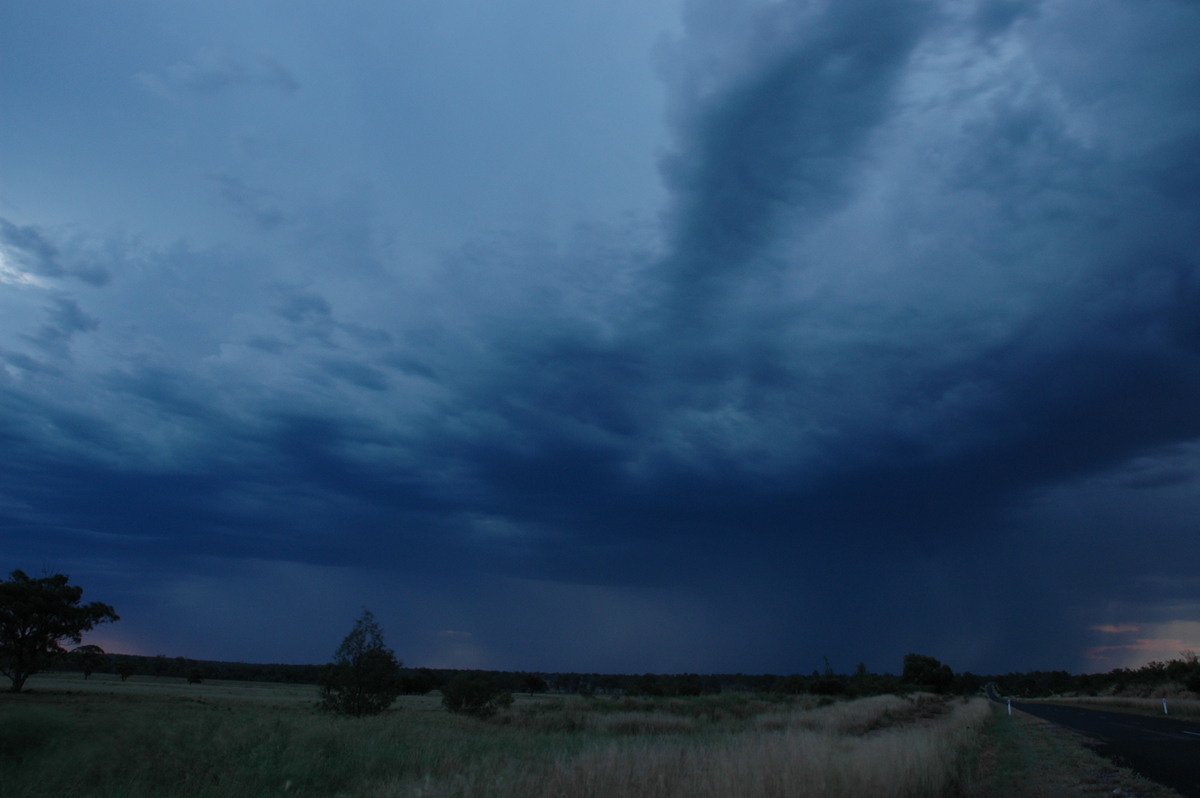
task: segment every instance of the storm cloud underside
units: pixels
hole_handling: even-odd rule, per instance
[[[1104,669],[1200,646],[1200,536],[1200,116],[1199,7],[1178,0],[1015,2],[690,2],[638,18],[638,49],[618,25],[641,13],[621,4],[594,45],[630,47],[610,75],[643,84],[607,86],[587,77],[586,21],[557,10],[536,42],[516,22],[540,4],[514,0],[456,33],[436,10],[359,9],[313,54],[276,30],[256,40],[208,18],[185,58],[146,43],[96,75],[122,117],[66,142],[67,161],[41,177],[16,162],[37,159],[39,126],[102,108],[55,105],[32,77],[7,81],[4,115],[23,119],[0,136],[0,253],[0,531],[11,568],[65,570],[122,614],[109,648],[212,658],[323,661],[365,603],[409,664],[533,669],[808,672],[823,662],[893,671],[909,650],[934,654],[961,670]],[[472,43],[485,58],[527,47],[558,62],[499,58],[491,65],[517,86],[498,101],[486,75],[431,49],[417,53],[441,71],[415,72],[415,54],[392,55],[378,30],[404,22],[449,49]],[[146,198],[84,212],[69,188],[94,181],[132,198],[139,180],[178,194],[179,220],[161,218]],[[146,163],[121,176],[94,164],[146,139]],[[653,106],[658,122],[622,136],[613,114],[644,115]],[[142,18],[134,29],[100,28],[113,44],[163,22]],[[611,107],[581,130],[571,110]],[[308,11],[295,24],[311,31],[332,23]],[[115,143],[123,125],[140,127],[135,142]],[[459,123],[442,141],[421,132]]]

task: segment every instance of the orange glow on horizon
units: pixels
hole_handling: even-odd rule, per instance
[[[137,642],[129,638],[105,629],[84,634],[81,645],[98,645],[106,654],[122,654],[140,656],[151,656],[144,647]],[[67,646],[72,649],[75,646]]]
[[[1180,652],[1188,649],[1187,643],[1179,639],[1141,638],[1130,644],[1099,646],[1088,649],[1087,656],[1091,659],[1109,659],[1103,652],[1116,651],[1141,651],[1167,653],[1167,659],[1173,655],[1177,656]]]
[[[1135,625],[1129,624],[1116,625],[1112,624],[1104,624],[1102,625],[1093,625],[1088,629],[1108,634],[1120,634],[1140,631],[1140,627]]]
[[[1152,661],[1164,662],[1182,657],[1188,652],[1200,651],[1200,621],[1172,621],[1152,624],[1105,624],[1090,626],[1091,630],[1108,635],[1128,635],[1139,631],[1143,635],[1135,638],[1103,643],[1085,650],[1084,655],[1088,660],[1107,662],[1114,668],[1139,668]]]

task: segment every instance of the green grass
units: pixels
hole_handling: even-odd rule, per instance
[[[1174,791],[1145,779],[1129,770],[1117,767],[1087,747],[1087,739],[1071,731],[1020,712],[1009,715],[1005,707],[993,705],[991,716],[984,727],[981,748],[975,762],[975,773],[965,794],[972,798],[1008,798],[1013,795],[1028,798],[1057,798],[1062,795],[1099,794],[1138,796],[1145,798],[1179,798]]]
[[[404,709],[365,719],[334,717],[316,710],[314,690],[280,692],[278,703],[263,702],[251,686],[245,695],[227,685],[178,686],[146,690],[143,685],[130,691],[39,692],[0,699],[0,778],[6,798],[26,796],[260,796],[277,794],[332,795],[377,781],[412,781],[450,779],[468,767],[490,769],[513,757],[547,757],[574,746],[559,733],[534,733],[490,726],[482,734],[479,722],[442,712],[433,698],[408,700]]]
[[[144,676],[125,683],[96,676],[85,682],[77,676],[51,674],[33,678],[30,694],[0,694],[0,785],[4,798],[43,796],[122,798],[190,796],[486,796],[490,798],[554,796],[762,796],[823,795],[934,796],[957,791],[988,709],[980,702],[888,696],[831,704],[826,700],[790,700],[731,695],[683,699],[519,697],[515,705],[486,722],[444,712],[437,696],[406,697],[381,716],[359,719],[333,717],[317,710],[315,687],[209,681],[201,685]]]

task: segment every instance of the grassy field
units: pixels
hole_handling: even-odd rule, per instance
[[[31,679],[28,694],[0,694],[0,784],[5,798],[41,796],[342,796],[571,797],[886,796],[1001,795],[988,785],[1021,778],[996,740],[1017,740],[1012,725],[981,699],[882,696],[828,704],[815,699],[771,700],[742,694],[680,699],[545,697],[518,696],[514,706],[485,722],[444,712],[437,696],[401,698],[389,713],[366,719],[337,718],[317,711],[313,687],[212,681],[193,686],[170,678],[136,677],[124,683],[112,677],[50,674]]]

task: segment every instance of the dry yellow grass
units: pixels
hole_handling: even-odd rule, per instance
[[[981,702],[962,706],[940,723],[895,728],[856,738],[835,732],[796,728],[739,735],[721,744],[706,746],[678,742],[647,744],[634,749],[612,745],[559,763],[546,780],[542,791],[526,793],[541,796],[568,795],[584,798],[619,795],[653,798],[673,796],[716,798],[733,795],[770,797],[777,796],[923,796],[944,794],[957,779],[961,754],[975,739],[986,715],[987,706]]]
[[[917,694],[912,696],[880,695],[847,702],[838,702],[814,708],[793,707],[785,711],[768,713],[758,717],[755,722],[760,729],[782,729],[796,727],[831,733],[861,735],[873,730],[940,714],[948,707],[945,700],[931,694]]]
[[[905,699],[886,700],[882,697],[837,705],[818,711],[807,729],[801,710],[784,729],[751,729],[713,739],[684,738],[619,740],[589,747],[579,753],[560,756],[546,769],[517,764],[504,773],[490,774],[484,783],[466,778],[439,785],[428,784],[409,792],[381,790],[380,795],[522,796],[528,798],[608,798],[615,795],[631,798],[723,798],[734,795],[749,798],[872,796],[883,798],[948,795],[955,791],[967,775],[969,754],[976,746],[990,708],[980,699],[964,702],[923,701],[926,710],[936,703],[945,710],[934,719],[907,712],[908,722],[862,734],[846,731],[871,718],[910,709],[916,702]]]
[[[403,698],[391,712],[365,719],[338,718],[316,712],[314,688],[214,682],[194,686],[166,681],[73,680],[46,676],[31,694],[0,697],[0,793],[18,798],[48,795],[83,798],[118,795],[124,798],[259,798],[264,795],[473,798],[600,798],[831,796],[926,797],[959,794],[969,777],[988,709],[982,700],[884,696],[854,701],[797,700],[730,695],[667,700],[552,697],[524,698],[488,722],[445,713],[434,696]]]

